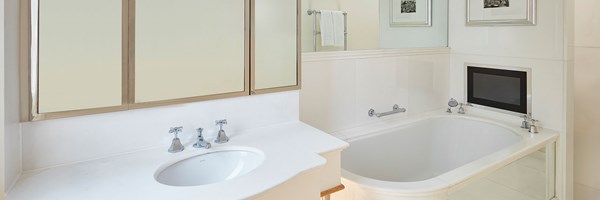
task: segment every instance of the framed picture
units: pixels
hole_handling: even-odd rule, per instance
[[[431,26],[431,0],[390,0],[390,27],[412,27],[427,26]]]
[[[523,25],[536,25],[536,14],[537,0],[467,0],[467,20],[466,24],[469,26],[500,26]]]

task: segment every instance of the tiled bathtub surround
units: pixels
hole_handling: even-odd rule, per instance
[[[557,150],[557,194],[560,199],[572,199],[572,161],[573,149],[572,142],[573,134],[570,130],[568,116],[570,102],[567,95],[570,91],[569,84],[569,50],[566,46],[572,38],[569,31],[569,0],[537,0],[537,24],[533,26],[493,26],[471,27],[465,25],[466,9],[465,0],[449,0],[449,45],[452,50],[452,60],[450,76],[450,95],[464,100],[465,92],[464,63],[475,63],[516,67],[530,68],[532,72],[532,107],[533,117],[540,120],[542,127],[560,132]],[[518,124],[523,120],[517,116],[507,115],[480,109],[470,109],[470,112]]]
[[[448,95],[449,54],[447,48],[433,49],[395,50],[383,51],[358,52],[308,53],[303,54],[303,89],[300,96],[300,117],[302,121],[330,133],[388,119],[405,117],[437,109],[441,109]],[[391,110],[394,104],[407,108],[407,113],[389,116],[381,119],[367,116],[368,109],[372,108],[379,112],[383,112]]]

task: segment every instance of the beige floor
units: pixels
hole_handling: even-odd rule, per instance
[[[449,200],[546,200],[546,162],[545,153],[537,150],[536,152],[513,163],[465,187],[460,190],[450,194]]]

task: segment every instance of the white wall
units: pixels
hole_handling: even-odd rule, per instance
[[[304,122],[329,133],[351,128],[387,119],[400,118],[442,108],[448,94],[448,82],[449,56],[447,48],[443,48],[433,52],[424,52],[416,53],[409,50],[388,50],[365,52],[312,53],[303,55],[303,89],[300,96],[300,119]],[[407,108],[407,113],[395,115],[383,118],[370,117],[366,114],[370,108],[383,112],[391,110],[394,104]]]
[[[600,86],[600,17],[596,9],[600,7],[600,1],[594,0],[575,0],[575,7],[575,96],[576,106],[575,129],[576,133],[575,142],[575,200],[596,200],[600,195],[600,145],[597,144],[600,140],[600,110],[596,105],[600,100],[600,95],[597,91]]]
[[[452,60],[450,78],[450,96],[461,100],[465,100],[465,91],[464,67],[465,63],[476,63],[530,68],[532,72],[533,103],[532,107],[533,117],[540,120],[543,128],[552,129],[561,132],[561,137],[559,142],[558,155],[557,177],[559,198],[565,200],[572,199],[569,187],[571,183],[566,179],[570,170],[568,162],[571,157],[565,157],[571,152],[567,152],[568,148],[566,116],[567,103],[566,98],[567,66],[568,62],[565,58],[564,5],[564,0],[547,0],[539,1],[537,10],[538,24],[534,26],[473,27],[465,27],[466,11],[465,0],[449,0],[449,45],[452,49]],[[470,111],[492,116],[520,124],[520,119],[517,117],[474,108]]]
[[[4,139],[5,141],[4,122],[4,81],[0,81],[0,200],[5,199],[5,160]],[[4,35],[5,28],[4,27],[4,0],[0,5],[0,26],[2,30],[0,34],[0,61],[2,61],[0,64],[0,77],[4,77]]]
[[[185,126],[181,136],[183,144],[191,144],[196,136],[195,129],[201,127],[205,128],[205,136],[210,140],[216,136],[217,128],[214,123],[219,119],[227,119],[229,124],[224,128],[233,141],[238,130],[247,130],[272,124],[298,120],[298,91],[287,92],[217,100],[170,106],[93,115],[34,122],[22,123],[23,161],[23,170],[32,170],[87,160],[100,158],[147,148],[162,147],[167,150],[173,136],[168,133],[169,127]]]
[[[447,18],[448,10],[448,0],[432,0],[432,27],[390,27],[390,0],[380,0],[380,15],[379,19],[380,25],[379,24],[380,32],[380,48],[404,48],[427,47],[446,47],[448,44],[448,22]]]
[[[3,55],[4,75],[2,76],[4,80],[4,95],[2,97],[4,101],[4,121],[4,126],[2,130],[4,131],[4,141],[3,144],[5,160],[4,167],[5,178],[4,183],[4,190],[9,191],[12,186],[21,173],[21,149],[19,117],[19,88],[18,47],[19,35],[18,28],[19,22],[18,20],[19,0],[5,0],[3,9],[4,21],[4,50]]]

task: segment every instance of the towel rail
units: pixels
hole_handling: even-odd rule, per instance
[[[318,52],[317,44],[318,46],[318,35],[322,33],[318,31],[318,25],[317,15],[322,13],[321,12],[320,10],[309,9],[307,12],[309,16],[314,14],[313,21],[313,39],[314,37],[313,44],[313,48],[314,52]],[[344,51],[347,51],[348,44],[348,40],[347,38],[348,34],[347,27],[347,17],[348,13],[347,12],[343,12],[344,20]]]

